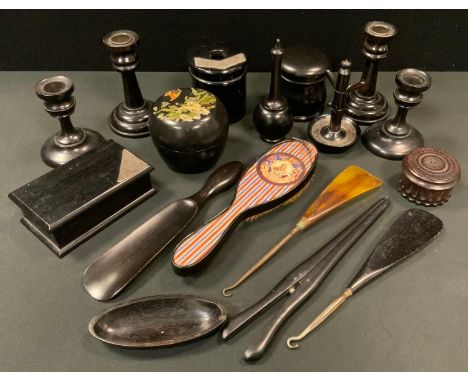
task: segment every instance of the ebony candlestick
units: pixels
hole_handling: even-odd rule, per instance
[[[76,102],[72,94],[74,90],[74,85],[72,80],[63,76],[53,76],[55,77],[46,78],[38,82],[35,87],[37,96],[44,101],[44,109],[53,117],[59,119],[61,130],[46,140],[41,149],[41,158],[49,167],[57,167],[98,146],[104,139],[99,133],[90,129],[75,128],[70,118],[75,109]]]
[[[294,117],[286,98],[281,96],[280,91],[281,62],[284,51],[278,38],[275,44],[271,50],[272,60],[272,67],[270,88],[270,92],[268,96],[263,98],[254,111],[253,116],[253,122],[262,140],[269,143],[275,143],[281,141],[292,128]]]
[[[110,56],[113,68],[121,73],[124,91],[124,102],[119,104],[112,112],[109,118],[109,125],[114,132],[119,135],[132,138],[137,138],[149,136],[149,116],[151,112],[151,102],[143,98],[140,89],[135,73],[135,70],[139,64],[138,54],[136,50],[139,44],[139,37],[135,32],[127,30],[119,30],[111,32],[104,36],[103,41],[108,48],[111,54]]]
[[[350,118],[343,115],[345,105],[349,92],[364,86],[363,82],[350,86],[349,85],[351,74],[351,63],[348,59],[341,62],[341,67],[338,72],[338,76],[335,82],[329,69],[327,72],[328,77],[335,89],[334,97],[331,107],[331,114],[322,115],[316,118],[309,124],[308,133],[310,138],[320,151],[331,153],[340,153],[347,150],[357,143],[360,137],[360,129],[356,122]]]
[[[391,39],[396,35],[397,31],[393,25],[382,21],[373,21],[366,24],[364,31],[365,37],[362,52],[366,60],[361,79],[366,85],[351,93],[348,98],[345,113],[351,118],[360,124],[368,125],[387,118],[388,114],[388,103],[386,99],[380,92],[376,91],[376,86],[378,74],[378,68],[379,62],[386,58],[389,49],[388,44]]]
[[[429,75],[423,71],[415,69],[403,69],[397,73],[395,80],[397,88],[394,92],[394,99],[397,106],[398,110],[394,118],[386,121],[384,124],[377,124],[369,127],[363,137],[363,143],[370,151],[379,156],[389,159],[399,160],[415,148],[424,146],[423,138],[420,132],[415,128],[406,122],[406,119],[408,111],[420,104],[423,99],[423,93],[431,87],[431,79]]]

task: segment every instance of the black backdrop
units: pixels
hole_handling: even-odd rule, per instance
[[[321,48],[335,64],[346,57],[355,63],[355,70],[361,70],[362,57],[360,53],[362,41],[362,30],[365,23],[372,20],[383,20],[393,23],[400,31],[392,42],[390,53],[381,70],[395,70],[405,67],[415,67],[426,70],[439,71],[468,71],[468,11],[454,10],[2,10],[0,14],[0,70],[111,70],[108,56],[102,44],[102,37],[106,32],[116,29],[131,29],[140,34],[141,71],[186,71],[185,52],[187,47],[203,39],[212,40],[222,40],[246,51],[249,56],[249,71],[269,71],[269,50],[277,35],[285,43],[306,42]]]

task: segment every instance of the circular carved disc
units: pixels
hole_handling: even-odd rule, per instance
[[[446,184],[457,182],[460,176],[460,166],[456,159],[446,152],[442,150],[434,148],[423,147],[412,150],[406,157],[404,161],[404,166],[415,176],[429,183]]]

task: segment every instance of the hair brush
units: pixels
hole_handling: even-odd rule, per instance
[[[238,224],[245,220],[252,220],[280,206],[294,202],[308,185],[316,168],[317,158],[317,149],[310,143],[300,139],[287,139],[275,145],[258,159],[254,163],[243,175],[238,184],[234,198],[230,206],[183,239],[175,248],[172,258],[172,263],[174,270],[177,274],[185,275],[193,273],[200,269],[211,258],[230,235]]]

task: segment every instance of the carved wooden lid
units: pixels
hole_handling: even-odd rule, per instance
[[[440,149],[427,147],[422,147],[413,150],[404,157],[402,164],[402,171],[401,176],[423,188],[431,191],[438,190],[446,190],[454,188],[459,181],[461,176],[460,171],[460,166],[457,160],[448,153]]]

